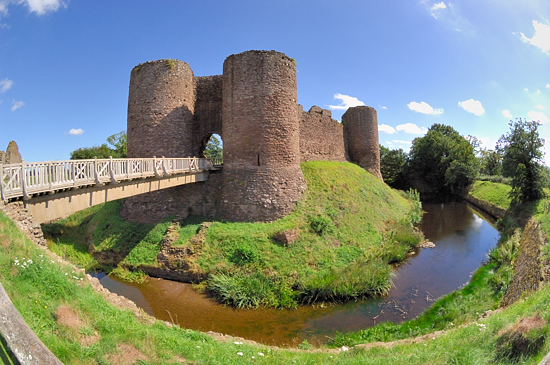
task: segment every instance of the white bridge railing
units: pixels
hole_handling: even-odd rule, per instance
[[[86,186],[101,185],[107,183],[116,183],[128,180],[151,177],[166,177],[173,174],[192,173],[214,169],[211,161],[205,158],[132,158],[116,159],[101,159],[75,160],[9,164],[5,165],[0,164],[0,196],[3,201],[14,198],[21,197],[28,200],[32,194],[50,193],[61,190]]]

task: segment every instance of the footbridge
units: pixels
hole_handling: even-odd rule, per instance
[[[206,181],[210,172],[219,168],[221,163],[204,158],[155,158],[95,159],[40,162],[0,165],[0,200],[7,202],[21,199],[39,224],[67,216],[80,210],[102,203],[185,184]]]

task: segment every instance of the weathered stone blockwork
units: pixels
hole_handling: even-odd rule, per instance
[[[300,148],[301,162],[310,161],[346,161],[346,157],[343,134],[343,128],[342,124],[332,118],[331,111],[323,109],[317,106],[312,106],[308,112],[303,111],[302,107],[299,106],[301,115],[300,126]]]
[[[235,221],[271,221],[290,213],[306,188],[299,162],[310,160],[353,161],[380,177],[377,122],[375,109],[348,111],[349,123],[343,125],[332,119],[330,111],[313,106],[307,114],[297,103],[296,70],[294,60],[281,53],[273,51],[249,51],[229,56],[225,61],[222,75],[202,77],[195,77],[188,64],[180,61],[164,60],[149,62],[136,66],[131,74],[128,113],[128,157],[146,157],[157,156],[174,157],[201,156],[211,134],[219,134],[223,140],[224,167],[221,174],[211,175],[210,181],[147,194],[127,199],[123,206],[123,216],[130,220],[153,221],[172,215],[183,218],[190,214],[216,216]]]
[[[380,157],[377,114],[375,108],[364,106],[349,108],[342,117],[342,122],[344,125],[344,141],[348,155],[350,161],[356,163],[382,180],[380,169]]]

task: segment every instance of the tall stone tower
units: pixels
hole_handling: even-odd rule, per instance
[[[193,72],[187,63],[177,60],[160,60],[141,64],[132,69],[130,80],[127,127],[128,145],[128,157],[190,157],[193,153],[193,117],[195,102],[195,89]]]
[[[342,123],[344,127],[344,138],[345,148],[350,161],[356,163],[377,177],[382,180],[380,169],[380,156],[378,130],[377,113],[374,108],[365,106],[350,107],[342,117]]]
[[[281,53],[273,51],[248,51],[230,56],[225,60],[223,67],[222,111],[224,148],[223,186],[220,194],[219,213],[222,218],[240,221],[270,221],[284,216],[291,212],[306,186],[300,167],[299,124],[298,114],[296,70],[294,60]]]

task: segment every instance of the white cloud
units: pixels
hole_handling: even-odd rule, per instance
[[[417,125],[410,123],[405,123],[407,124],[402,124],[397,126],[396,129],[398,131],[402,131],[408,134],[416,134],[418,135],[427,133],[428,129],[424,127],[418,127]]]
[[[548,122],[549,120],[549,119],[543,112],[529,111],[527,114],[529,118],[530,119],[536,121],[537,121],[543,124]]]
[[[546,88],[550,88],[550,83],[547,83],[546,86]]]
[[[67,133],[70,135],[80,135],[84,134],[84,130],[80,128],[76,129],[72,128],[74,129],[69,129],[71,130]]]
[[[23,5],[27,7],[31,13],[35,13],[40,16],[45,14],[49,12],[53,12],[57,11],[61,7],[66,7],[66,0],[0,0],[0,18],[4,17],[8,15],[8,9],[12,4],[19,5]],[[8,24],[0,24],[0,28],[9,28]]]
[[[412,142],[410,141],[396,140],[391,141],[394,143],[401,144],[412,144]]]
[[[457,104],[464,109],[464,110],[477,116],[480,116],[485,113],[485,111],[483,107],[481,102],[471,99],[461,102]]]
[[[10,89],[13,85],[13,81],[6,78],[7,79],[1,80],[0,81],[0,92],[5,92]]]
[[[331,105],[327,106],[331,109],[336,110],[346,110],[350,107],[360,106],[364,106],[365,104],[361,101],[354,97],[338,93],[334,95],[334,99],[338,99],[342,101],[341,102],[340,104],[335,106]]]
[[[502,111],[502,115],[507,118],[510,119],[514,118],[513,117],[510,111],[505,109],[505,110]]]
[[[537,105],[534,107],[540,110],[542,110],[546,109],[546,107],[542,105]]]
[[[420,103],[414,101],[406,105],[410,108],[409,109],[420,113],[434,115],[438,115],[443,114],[444,110],[442,109],[435,109],[428,104],[424,102],[420,102]]]
[[[380,108],[384,110],[388,110],[389,109],[385,106],[383,106],[379,105]]]
[[[390,134],[392,134],[396,132],[395,128],[394,128],[390,126],[385,124],[382,124],[378,126],[379,131],[382,132]]]
[[[22,101],[17,101],[13,100],[12,103],[11,111],[15,111],[20,108],[24,106],[26,104]]]
[[[491,142],[490,138],[486,137],[480,137],[476,136],[476,137],[480,143],[481,147],[488,148],[493,148],[494,146],[494,144],[491,144]]]
[[[550,26],[540,23],[535,20],[532,21],[535,32],[532,38],[528,38],[525,34],[521,33],[521,39],[525,42],[535,46],[541,49],[541,51],[546,53],[550,53]]]
[[[438,15],[439,11],[447,8],[447,7],[444,2],[440,2],[440,3],[433,4],[431,8],[430,7],[431,15],[436,19],[438,19]]]
[[[30,12],[33,12],[39,15],[43,15],[48,12],[54,12],[58,10],[62,6],[66,6],[62,0],[20,0],[19,3],[23,3],[28,7]]]

